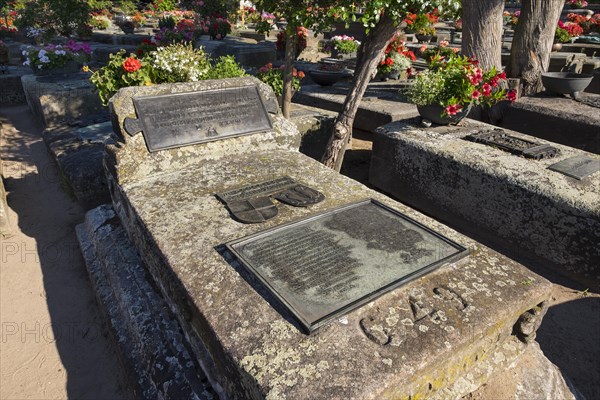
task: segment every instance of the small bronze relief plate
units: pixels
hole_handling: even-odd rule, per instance
[[[560,153],[558,149],[549,145],[537,143],[506,134],[503,129],[497,128],[493,129],[489,129],[473,132],[464,138],[474,142],[485,144],[511,153],[517,155],[538,160],[545,158],[551,158]]]
[[[286,176],[284,176],[273,180],[265,181],[218,193],[216,195],[227,207],[235,219],[244,223],[261,223],[276,216],[278,213],[276,205],[272,202],[271,197],[276,199],[283,203],[298,207],[306,207],[320,202],[325,198],[322,193],[299,183]]]
[[[576,179],[581,180],[588,176],[600,171],[600,160],[583,155],[571,157],[557,163],[550,165],[548,169],[555,171]]]
[[[139,119],[125,118],[124,127],[130,136],[142,131],[149,151],[151,152],[243,135],[272,130],[272,125],[261,96],[256,86],[240,86],[242,87],[151,96],[133,97],[133,102]]]
[[[305,332],[309,333],[397,287],[426,274],[445,263],[452,262],[468,255],[467,249],[399,212],[374,200],[366,200],[362,202],[341,207],[294,222],[276,227],[226,244],[227,248],[237,257],[242,264],[299,322]]]

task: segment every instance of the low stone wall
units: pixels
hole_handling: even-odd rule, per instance
[[[68,76],[59,78],[50,76],[24,75],[21,79],[27,102],[35,118],[47,128],[68,124],[78,119],[85,118],[92,115],[106,113],[106,107],[103,107],[98,96],[88,78],[83,74],[76,73]]]
[[[407,103],[401,101],[397,93],[393,93],[382,90],[376,82],[372,88],[367,90],[362,100],[353,125],[355,128],[366,131],[373,131],[380,126],[395,121],[416,116],[417,110],[415,105]],[[335,112],[340,112],[347,93],[349,89],[346,85],[337,85],[326,87],[315,85],[307,85],[303,87],[301,91],[295,94],[293,100],[296,103],[319,108]]]
[[[113,133],[111,121],[78,128],[66,126],[54,129],[50,129],[43,132],[43,138],[50,152],[60,168],[62,175],[67,182],[76,198],[85,209],[90,209],[111,201],[103,166],[104,149],[106,144],[115,143],[116,137]]]
[[[292,103],[291,119],[296,125],[301,136],[300,152],[316,160],[320,160],[326,149],[337,115],[337,113],[317,108],[299,105]]]
[[[451,222],[469,231],[475,231],[515,253],[540,260],[545,264],[592,287],[600,283],[600,209],[597,202],[600,197],[600,181],[598,173],[580,181],[545,168],[556,162],[584,152],[552,143],[562,152],[557,158],[536,161],[519,157],[492,147],[464,140],[472,129],[495,127],[467,119],[465,126],[421,128],[419,118],[389,124],[380,128],[375,136],[370,173],[370,183],[384,191],[440,219]],[[508,131],[511,135],[543,143],[544,141],[514,132]]]
[[[0,74],[0,106],[10,106],[24,104],[26,101],[25,96],[21,82],[21,75],[12,73],[10,69],[7,74]]]

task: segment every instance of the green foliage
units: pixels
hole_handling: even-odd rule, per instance
[[[88,23],[91,27],[99,30],[103,30],[107,29],[110,25],[110,22],[107,17],[103,16],[93,16],[88,22]]]
[[[269,85],[277,96],[281,96],[283,92],[283,72],[284,72],[282,68],[273,68],[272,64],[270,63],[260,68],[257,78]],[[297,71],[294,67],[293,71],[292,88],[295,92],[296,91],[300,90],[301,84],[300,80],[304,77],[304,73],[301,71]]]
[[[208,72],[206,79],[221,79],[230,78],[241,77],[245,75],[245,71],[241,65],[235,60],[234,56],[229,55],[227,56],[223,56],[217,59],[214,65]]]
[[[113,5],[113,1],[107,0],[87,0],[88,5],[91,11],[96,12],[104,10],[109,10],[112,6]]]
[[[143,61],[150,62],[155,74],[154,83],[168,83],[197,81],[205,78],[210,68],[210,64],[204,52],[201,48],[195,49],[189,44],[178,43],[164,47],[158,47],[156,51],[152,52]]]
[[[113,2],[113,7],[114,7],[124,13],[130,15],[134,13],[138,8],[138,3],[137,1],[129,0],[121,0]]]
[[[172,16],[164,16],[160,18],[159,17],[158,24],[159,28],[161,28],[174,29],[176,25],[176,19]]]
[[[177,4],[177,0],[154,0],[151,5],[150,8],[151,8],[156,11],[161,12],[175,11]]]
[[[446,42],[443,44],[437,45],[439,46],[429,47],[423,45],[420,51],[421,55],[429,65],[436,65],[442,62],[446,62],[450,59],[456,57],[458,54],[458,48],[449,47]]]
[[[352,37],[344,36],[335,36],[331,39],[331,43],[334,49],[338,52],[342,54],[350,54],[357,51],[360,44],[360,42],[356,40]]]
[[[14,23],[19,29],[24,31],[28,27],[33,27],[42,28],[49,33],[58,33],[67,36],[73,33],[79,25],[88,21],[90,10],[88,3],[83,0],[31,0],[26,3]]]
[[[239,1],[235,0],[206,0],[202,1],[192,0],[181,0],[181,5],[188,10],[192,10],[204,17],[213,16],[219,16],[226,17],[236,11],[239,7]]]
[[[557,27],[554,39],[555,42],[560,43],[566,43],[570,42],[571,38],[571,36],[567,30],[559,27]]]

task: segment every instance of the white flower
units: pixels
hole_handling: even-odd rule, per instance
[[[38,54],[39,59],[40,58],[44,57],[47,53],[47,51],[43,49],[41,49]]]
[[[40,57],[39,61],[43,63],[49,63],[50,61],[50,59],[46,56],[42,56],[44,57]]]
[[[23,61],[23,65],[26,66],[30,66],[30,61],[28,58],[24,63]]]
[[[27,50],[23,50],[22,53],[23,56],[27,56],[28,55],[28,51]]]
[[[57,55],[66,55],[66,51],[62,50],[56,50],[55,53]]]
[[[37,65],[38,69],[42,69],[42,65],[38,65],[38,67]]]

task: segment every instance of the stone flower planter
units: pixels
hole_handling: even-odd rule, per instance
[[[542,74],[542,82],[547,91],[558,94],[569,94],[572,96],[576,97],[579,92],[584,90],[591,82],[594,76],[585,74],[580,74],[568,72],[547,72]]]
[[[471,104],[469,104],[463,108],[460,112],[454,115],[450,116],[442,116],[444,109],[441,105],[433,104],[431,105],[421,106],[417,105],[417,109],[420,115],[425,119],[437,124],[442,125],[456,124],[458,123],[467,116],[471,109]]]
[[[309,70],[308,74],[314,82],[321,86],[330,86],[334,84],[340,80],[345,74],[343,71],[331,71],[313,70]]]

